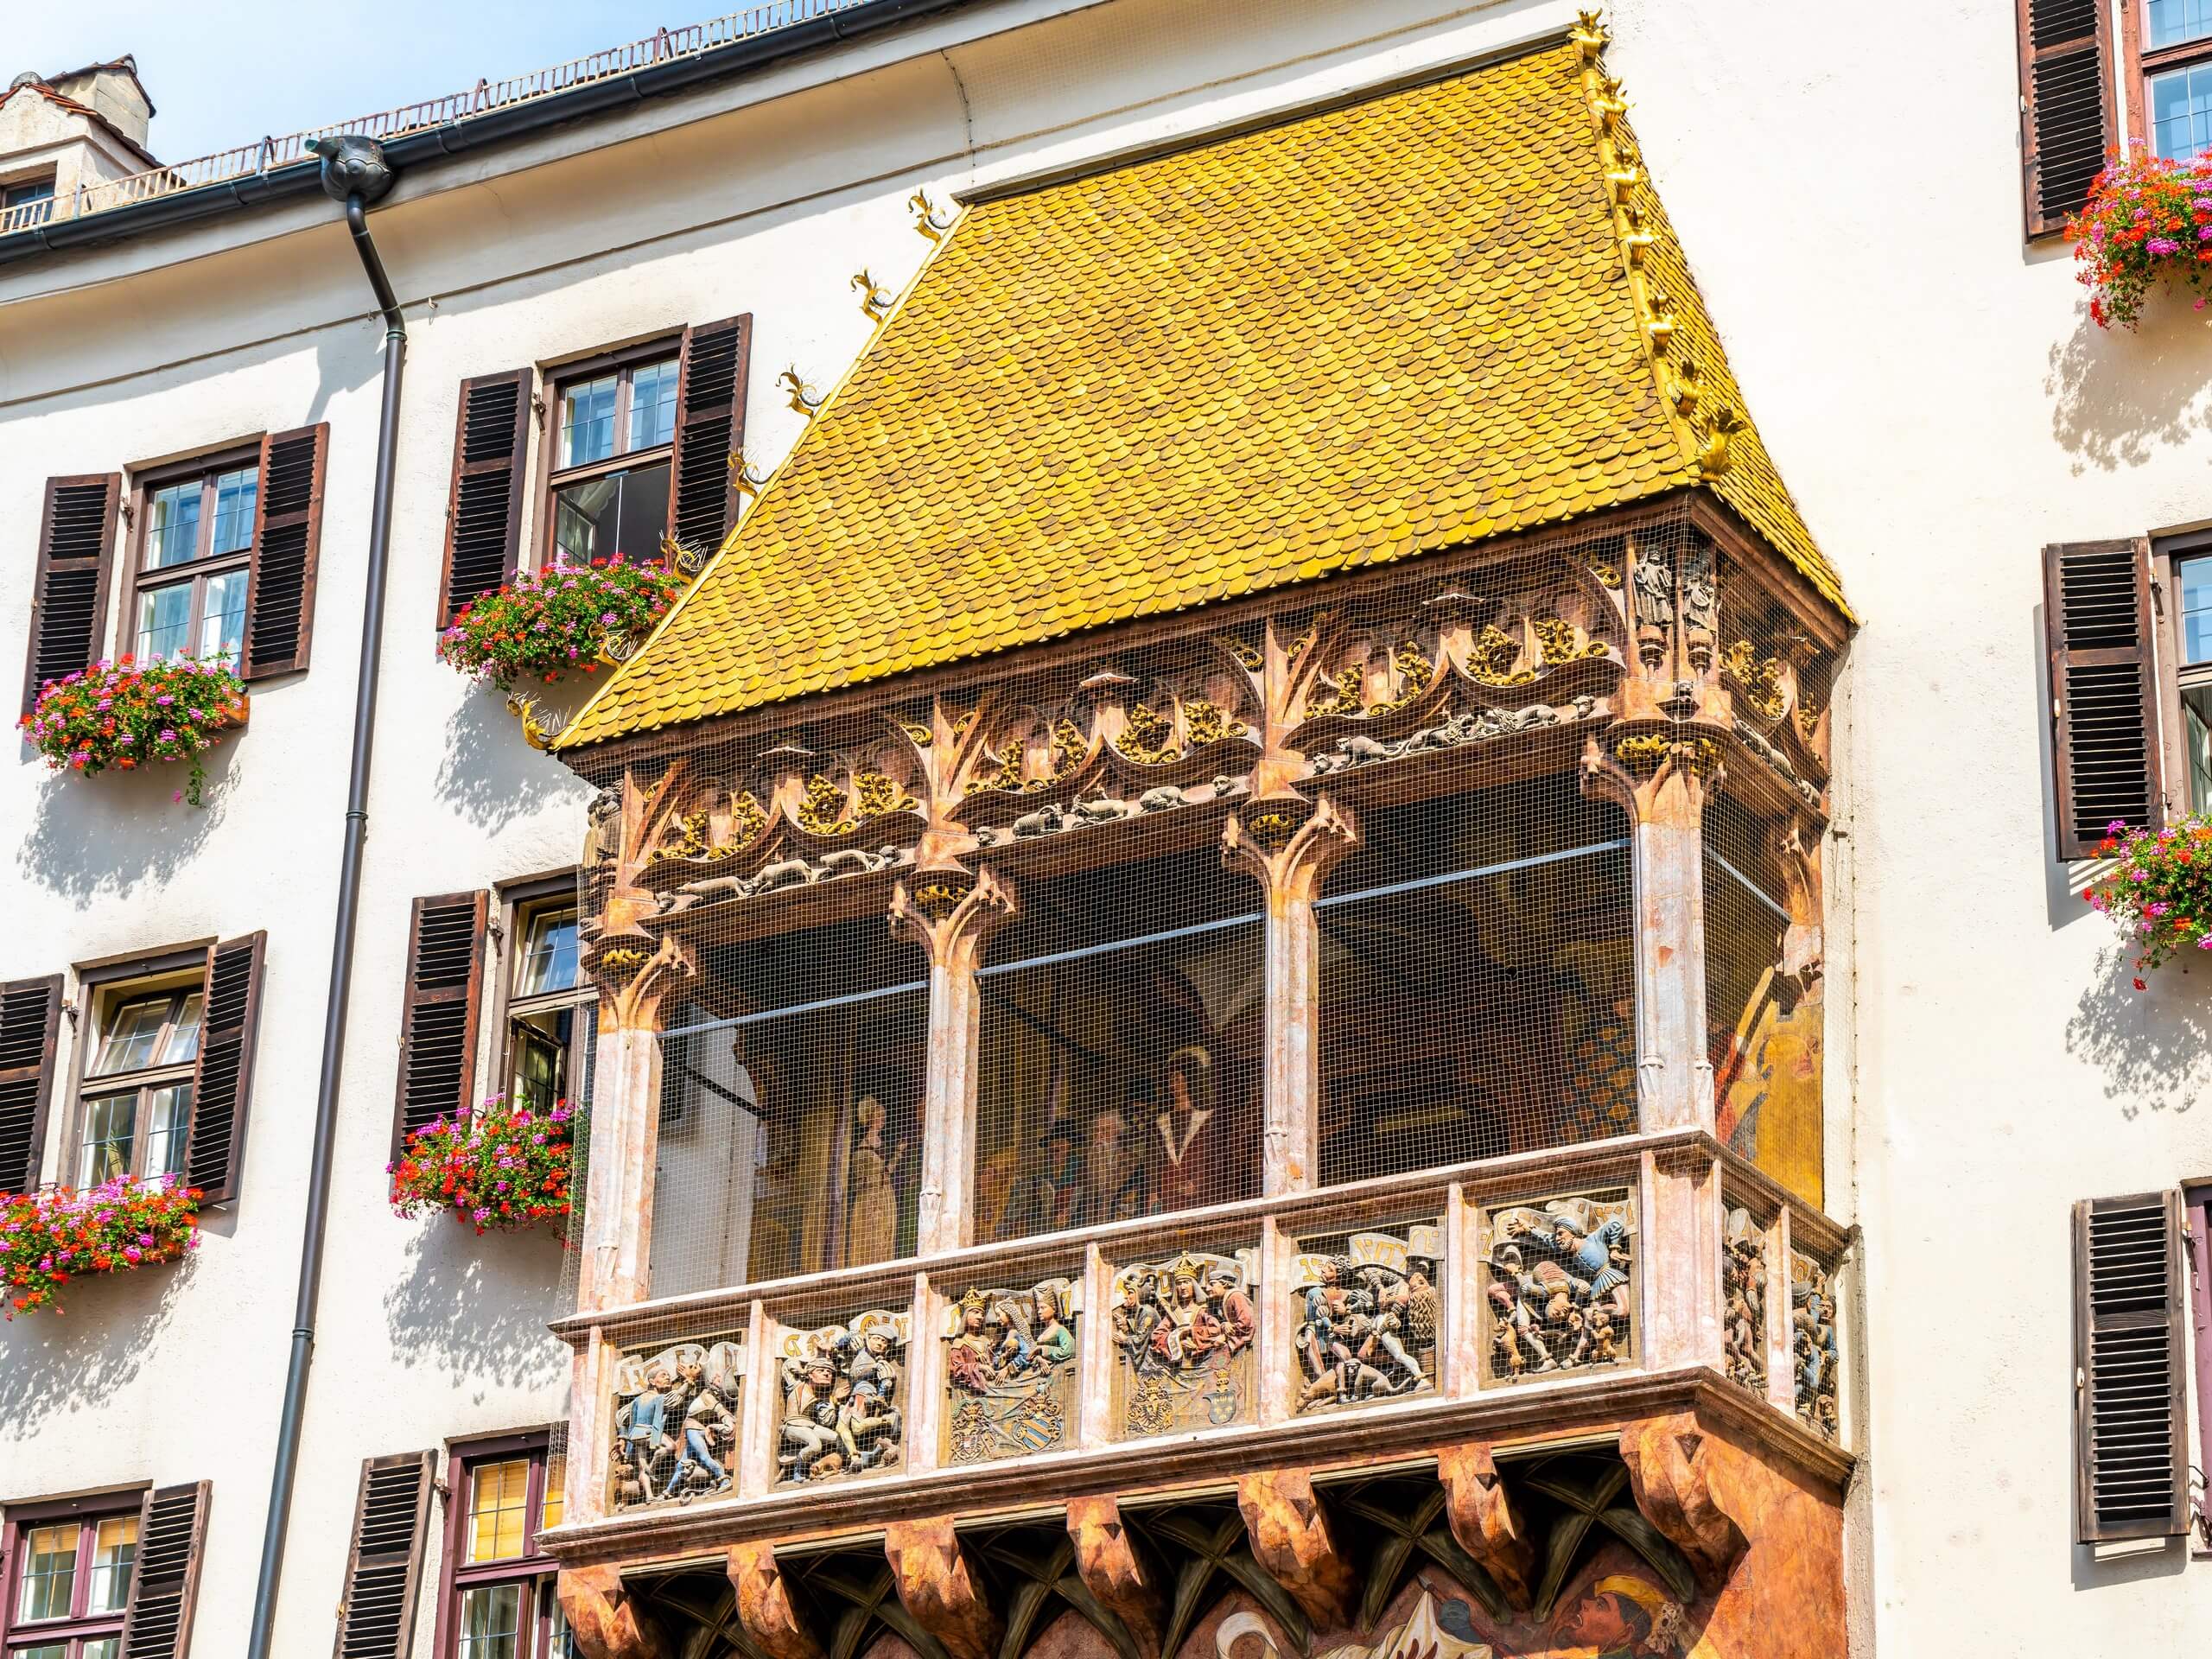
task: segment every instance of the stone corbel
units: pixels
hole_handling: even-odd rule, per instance
[[[727,1550],[726,1570],[734,1591],[735,1613],[748,1638],[766,1659],[823,1659],[824,1649],[817,1637],[792,1602],[770,1543],[754,1541],[732,1546]]]
[[[887,1529],[885,1548],[897,1594],[908,1613],[943,1645],[952,1659],[995,1659],[1003,1630],[1002,1622],[981,1590],[948,1516],[893,1523]]]
[[[608,1565],[563,1570],[557,1577],[557,1598],[577,1649],[588,1659],[675,1659],[675,1650],[659,1624],[626,1591],[618,1568]]]
[[[1237,1481],[1238,1503],[1254,1560],[1295,1600],[1316,1630],[1344,1629],[1356,1603],[1357,1576],[1352,1563],[1338,1550],[1326,1512],[1307,1475],[1294,1471],[1270,1471],[1244,1474]]]
[[[1701,1427],[1694,1414],[1683,1413],[1624,1426],[1619,1443],[1638,1509],[1648,1521],[1684,1553],[1707,1592],[1718,1591],[1748,1545],[1739,1518],[1729,1512],[1714,1487],[1728,1484],[1727,1463],[1746,1455]]]
[[[1111,1496],[1077,1497],[1068,1503],[1066,1525],[1073,1545],[1075,1565],[1084,1586],[1127,1627],[1144,1659],[1159,1659],[1166,1610],[1161,1591],[1149,1581],[1119,1515],[1116,1501]]]
[[[1463,1444],[1441,1449],[1438,1453],[1439,1475],[1446,1494],[1446,1516],[1454,1538],[1489,1573],[1514,1610],[1526,1612],[1533,1605],[1534,1587],[1539,1571],[1536,1548],[1525,1517],[1498,1471],[1488,1446]]]

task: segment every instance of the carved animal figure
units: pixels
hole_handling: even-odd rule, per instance
[[[872,852],[859,849],[842,849],[826,854],[819,861],[822,873],[826,875],[869,873],[887,868],[893,860],[895,849],[887,847],[879,851]]]
[[[766,892],[793,885],[810,884],[818,877],[817,870],[804,859],[786,859],[772,862],[763,868],[754,879],[754,892]]]
[[[1164,810],[1184,804],[1186,798],[1183,787],[1173,785],[1159,785],[1147,791],[1138,798],[1137,807],[1141,811],[1148,812]]]
[[[1064,828],[1065,820],[1062,810],[1055,804],[1049,804],[1032,812],[1024,814],[1015,819],[1011,826],[1013,833],[1017,838],[1031,837],[1057,833]]]
[[[1080,823],[1111,823],[1137,815],[1141,809],[1138,804],[1101,797],[1075,802],[1072,813]]]

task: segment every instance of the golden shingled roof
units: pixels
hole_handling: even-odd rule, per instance
[[[1190,149],[970,207],[693,588],[556,741],[563,751],[1554,523],[1700,483],[1695,435],[1663,401],[1625,257],[1582,61],[1570,43]],[[1640,273],[1672,306],[1675,359],[1694,354],[1709,410],[1742,405],[1713,326],[1648,182],[1621,185],[1653,238]],[[1753,429],[1741,431],[1713,489],[1837,607],[1843,595]]]

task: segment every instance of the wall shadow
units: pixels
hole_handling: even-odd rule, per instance
[[[2177,959],[2152,972],[2138,975],[2129,945],[2118,940],[2106,945],[2066,1027],[2067,1052],[2099,1071],[2106,1099],[2120,1103],[2121,1116],[2132,1120],[2145,1110],[2186,1112],[2212,1087],[2212,968]],[[2149,989],[2134,991],[2132,982],[2139,976]]]
[[[16,852],[16,864],[29,880],[86,909],[99,896],[130,897],[142,884],[164,885],[193,862],[224,819],[231,788],[244,774],[237,741],[226,741],[205,755],[204,806],[194,808],[173,798],[187,785],[188,772],[172,764],[137,772],[106,772],[93,779],[63,774],[48,775],[39,790],[29,832]]]
[[[582,786],[562,764],[526,745],[518,720],[508,712],[504,697],[487,688],[471,687],[448,720],[435,785],[437,798],[450,804],[470,823],[486,830],[495,830]],[[566,715],[567,703],[550,696],[545,700],[550,710]]]
[[[482,1236],[443,1214],[421,1226],[408,1244],[406,1274],[385,1294],[384,1308],[393,1357],[404,1368],[443,1371],[449,1383],[479,1402],[487,1396],[487,1380],[505,1389],[552,1387],[565,1380],[569,1351],[546,1328],[559,1312],[563,1255],[556,1243],[543,1233]]]
[[[0,1326],[0,1441],[23,1441],[52,1431],[56,1411],[96,1409],[132,1382],[163,1335],[194,1260],[186,1260],[118,1274],[96,1274],[77,1278],[63,1287],[60,1315],[51,1311],[22,1315]]]
[[[2072,335],[2050,348],[2044,389],[2052,400],[2053,435],[2071,458],[2073,474],[2143,465],[2158,450],[2190,442],[2212,429],[2212,396],[2203,372],[2207,329],[2212,329],[2212,308],[2199,314],[2180,293],[2158,295],[2148,303],[2139,330],[2101,329],[2089,320],[2086,302],[2080,306]]]

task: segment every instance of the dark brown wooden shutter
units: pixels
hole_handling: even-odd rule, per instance
[[[2189,1528],[2183,1334],[2186,1276],[2180,1193],[2170,1191],[2080,1202],[2074,1211],[2076,1300],[2075,1427],[2079,1538],[2085,1541],[2177,1535]]]
[[[408,1135],[438,1118],[473,1105],[473,1071],[483,972],[488,895],[480,891],[416,899],[410,922],[398,1086],[393,1137],[395,1156]]]
[[[2107,0],[2017,0],[2020,57],[2021,137],[2027,232],[2031,238],[2062,231],[2068,215],[2080,209],[2117,136],[2111,118],[2109,10]]]
[[[142,1500],[137,1536],[119,1659],[183,1659],[189,1650],[191,1628],[210,1497],[210,1484],[205,1482],[152,1490]]]
[[[685,547],[709,556],[717,551],[734,517],[736,499],[730,456],[742,448],[749,365],[750,315],[686,328],[680,366],[668,533]]]
[[[256,528],[249,582],[244,677],[251,681],[308,668],[325,479],[328,426],[324,424],[265,436],[262,442]]]
[[[50,478],[47,481],[38,545],[22,710],[28,713],[43,683],[85,668],[99,657],[105,636],[105,611],[121,486],[119,474]]]
[[[405,1659],[411,1649],[416,1603],[435,1452],[425,1452],[370,1459],[363,1465],[334,1650],[337,1659]]]
[[[468,602],[500,587],[518,569],[527,445],[535,372],[526,368],[461,382],[439,615],[442,628]]]
[[[0,985],[0,1192],[29,1192],[38,1184],[63,982],[59,975]]]
[[[2053,544],[2044,549],[2045,613],[2052,709],[2057,855],[2062,861],[2091,856],[2113,821],[2155,830],[2164,819],[2158,705],[2160,682],[2154,654],[2147,545],[2137,540]]]
[[[265,933],[257,932],[211,947],[207,968],[200,1045],[195,1067],[191,1124],[187,1152],[187,1184],[202,1190],[202,1205],[223,1203],[236,1198],[245,1139],[254,1043],[259,1007]]]

